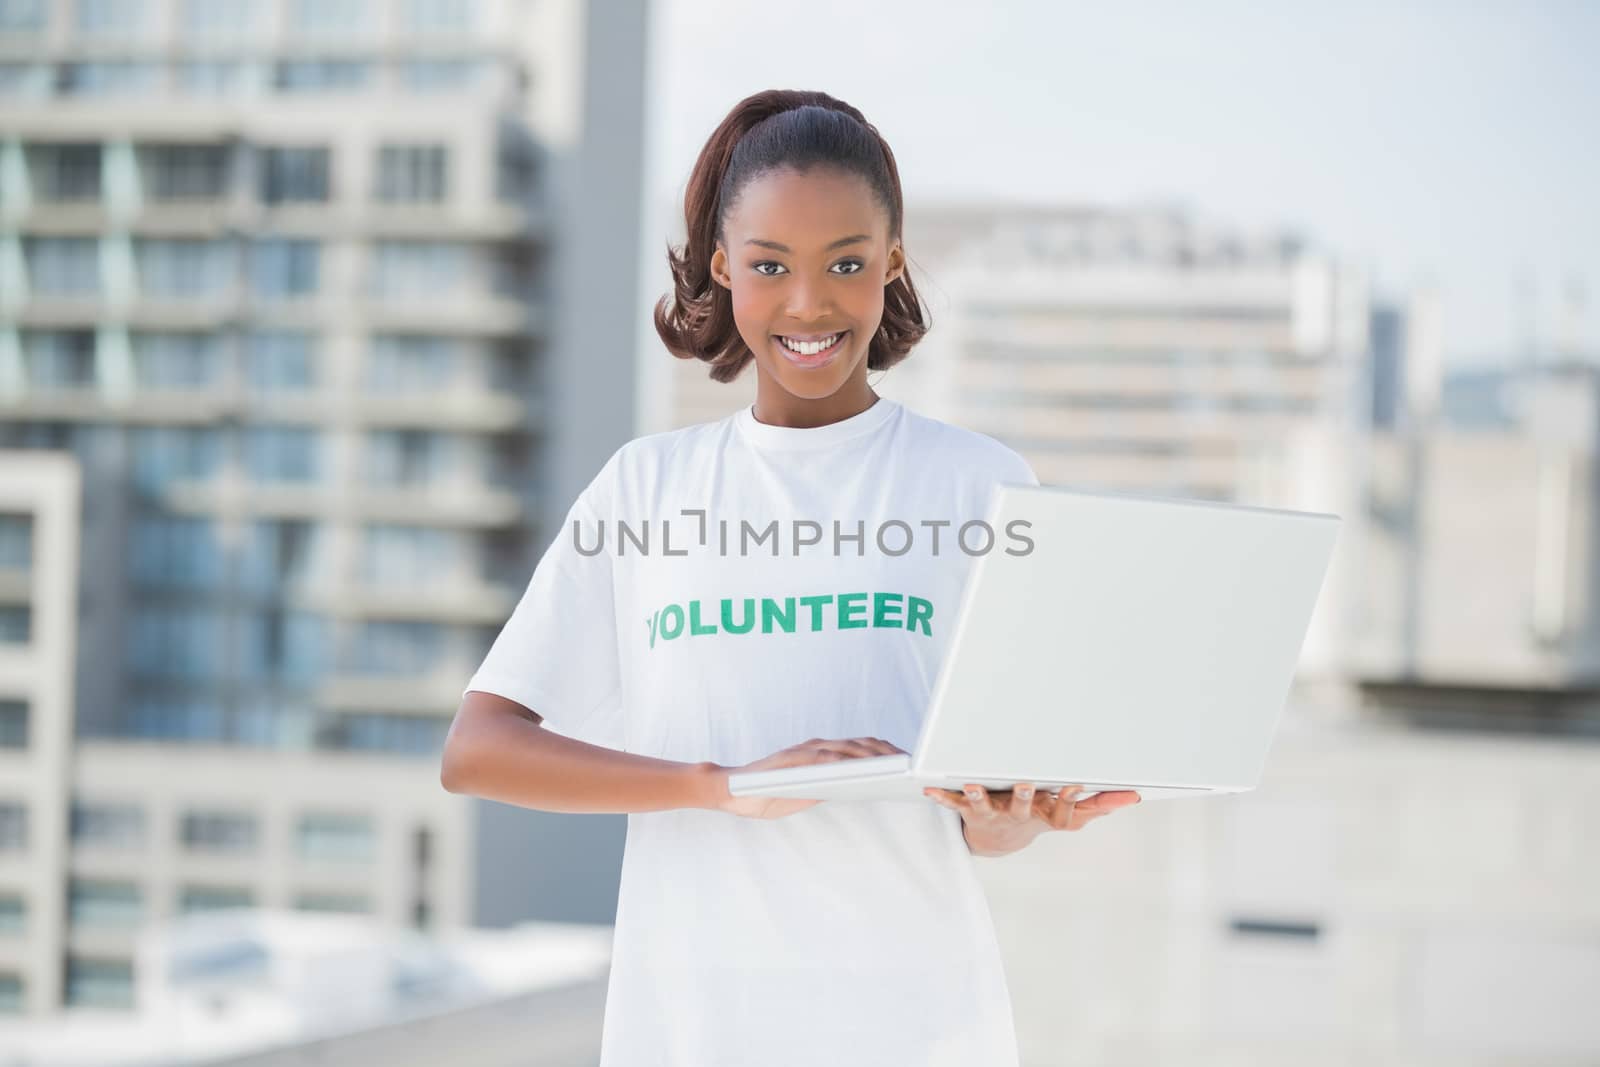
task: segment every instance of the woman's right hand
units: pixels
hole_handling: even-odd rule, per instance
[[[716,810],[750,818],[774,819],[792,814],[818,804],[821,800],[768,796],[735,796],[728,792],[728,779],[732,774],[799,766],[847,759],[899,754],[905,754],[903,750],[880,738],[863,737],[832,740],[812,738],[742,766],[720,768],[716,776]]]

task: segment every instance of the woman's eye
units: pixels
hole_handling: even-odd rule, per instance
[[[787,270],[782,265],[773,261],[761,261],[753,264],[753,269],[764,276],[773,277],[778,276],[778,273]],[[858,273],[865,267],[861,260],[846,260],[834,265],[837,267],[845,267],[854,268],[847,271],[837,272],[847,275],[852,275]],[[766,267],[778,268],[770,272],[762,269]]]

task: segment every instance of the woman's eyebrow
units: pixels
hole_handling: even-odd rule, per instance
[[[846,245],[871,240],[868,234],[858,234],[839,239],[828,245],[824,251],[830,251]],[[786,253],[792,253],[791,249],[781,243],[753,238],[746,241],[746,245],[756,245],[773,250]]]

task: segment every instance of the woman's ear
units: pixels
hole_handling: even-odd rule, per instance
[[[728,272],[728,258],[722,245],[718,242],[710,260],[709,267],[713,280],[724,287],[731,290],[731,276]]]
[[[884,283],[886,287],[901,277],[905,270],[905,259],[901,243],[897,240],[892,243],[888,255],[888,266],[886,271]]]

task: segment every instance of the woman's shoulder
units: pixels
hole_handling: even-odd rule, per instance
[[[953,469],[975,469],[999,481],[1037,484],[1037,479],[1028,461],[1012,447],[994,436],[920,412],[902,404],[908,432],[919,441],[918,448],[927,450]]]

